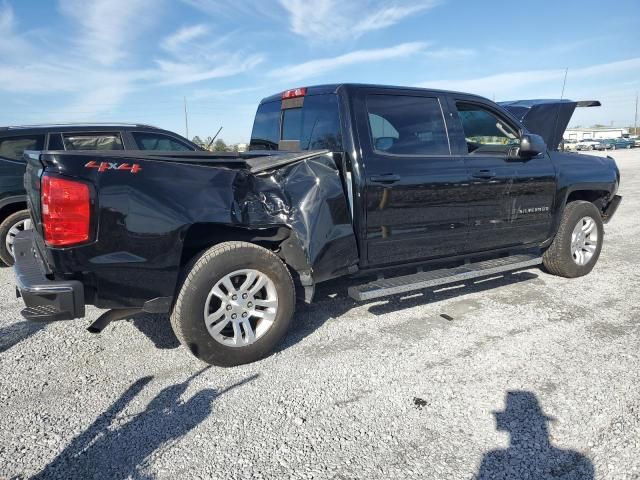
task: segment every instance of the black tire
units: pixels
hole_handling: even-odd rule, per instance
[[[21,210],[8,216],[0,225],[0,260],[6,265],[11,267],[14,263],[14,259],[12,253],[7,249],[6,240],[12,227],[20,222],[21,222],[30,218],[28,210]]]
[[[234,241],[221,243],[205,251],[195,258],[185,269],[185,276],[171,315],[171,325],[180,343],[186,347],[198,358],[207,363],[219,366],[228,367],[254,362],[270,354],[285,336],[289,328],[295,308],[295,291],[292,278],[286,266],[273,252],[254,244]],[[274,322],[268,330],[252,344],[239,347],[226,346],[214,339],[207,329],[204,319],[204,310],[209,292],[219,280],[230,273],[244,269],[253,269],[267,275],[275,286],[278,304]]]
[[[543,255],[543,264],[548,272],[562,277],[573,278],[586,275],[593,269],[599,257],[602,248],[604,236],[604,230],[600,212],[592,203],[585,201],[573,201],[566,205],[558,231],[552,243]],[[585,265],[580,265],[574,261],[571,245],[573,231],[576,226],[584,217],[590,217],[595,221],[598,237],[596,249],[591,258]]]

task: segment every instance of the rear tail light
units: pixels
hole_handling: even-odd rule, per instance
[[[306,95],[306,91],[307,91],[306,87],[301,87],[303,88],[299,88],[287,90],[283,92],[281,97],[283,100],[300,97],[304,97]]]
[[[42,218],[45,242],[51,246],[58,247],[75,245],[89,241],[90,235],[90,195],[89,188],[86,184],[71,180],[43,175],[42,180],[41,200],[42,204]]]

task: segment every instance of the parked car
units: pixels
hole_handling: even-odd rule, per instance
[[[576,143],[576,150],[579,151],[586,150],[591,151],[597,149],[599,149],[601,145],[600,141],[595,139],[584,139]]]
[[[547,144],[558,145],[572,113],[555,116],[554,130],[548,130],[548,107],[510,110],[476,95],[414,88],[342,84],[293,89],[264,99],[257,109],[249,153],[215,153],[29,152],[25,179],[34,229],[20,233],[15,244],[17,286],[26,306],[22,316],[31,320],[60,320],[84,317],[86,303],[108,310],[90,328],[98,332],[109,322],[143,312],[168,313],[178,340],[198,358],[213,365],[230,366],[258,360],[272,351],[285,335],[293,319],[297,295],[311,303],[318,283],[345,276],[352,277],[349,296],[361,301],[544,264],[548,272],[565,277],[577,277],[591,272],[603,247],[603,224],[611,219],[622,198],[616,194],[621,175],[613,159],[547,150]]]
[[[614,139],[609,139],[601,140],[599,146],[595,148],[598,150],[607,150],[626,149],[631,149],[634,145],[634,141],[629,139],[623,138],[616,138]]]
[[[563,147],[564,151],[573,151],[577,150],[577,146],[578,142],[576,139],[566,139],[564,140],[563,141]]]
[[[8,127],[0,127],[0,261],[9,266],[13,264],[13,242],[17,233],[32,226],[27,209],[26,194],[23,183],[25,164],[22,153],[26,150],[71,151],[84,150],[109,151],[134,150],[189,151],[201,150],[198,146],[186,139],[172,132],[145,125],[127,124],[69,124],[65,125],[47,125]]]

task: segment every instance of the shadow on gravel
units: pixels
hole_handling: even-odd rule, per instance
[[[139,314],[132,317],[131,321],[136,328],[151,340],[156,348],[161,349],[173,349],[180,346],[179,342],[174,333],[171,327],[169,319],[167,315],[157,314]]]
[[[52,478],[79,479],[121,479],[125,478],[150,479],[154,477],[144,471],[149,465],[149,460],[160,449],[166,451],[211,414],[213,401],[221,395],[256,379],[258,374],[251,376],[223,390],[203,389],[186,401],[181,398],[191,381],[210,367],[206,367],[183,382],[165,388],[153,398],[143,412],[129,416],[122,414],[126,407],[144,388],[154,378],[150,376],[139,379],[128,388],[123,395],[102,414],[81,434],[77,437],[50,463],[32,479],[44,480]]]
[[[0,353],[4,352],[23,340],[25,340],[44,328],[47,324],[28,321],[23,321],[9,325],[6,327],[0,328]]]
[[[314,302],[310,305],[300,302],[296,307],[296,318],[293,323],[293,327],[286,339],[276,351],[281,351],[299,342],[319,328],[329,319],[339,317],[351,309],[363,304],[370,304],[369,311],[376,315],[383,315],[422,305],[426,305],[470,294],[491,290],[497,288],[538,279],[539,275],[526,271],[521,272],[509,273],[459,283],[433,289],[429,289],[377,299],[366,302],[358,302],[347,296],[347,288],[355,283],[353,279],[341,279],[324,283],[317,286]],[[440,314],[447,314],[443,310]]]
[[[506,395],[506,406],[504,411],[494,412],[497,430],[509,432],[511,441],[507,449],[493,450],[484,455],[478,474],[475,478],[479,480],[500,480],[513,479],[594,480],[594,468],[592,462],[585,456],[575,451],[557,448],[550,443],[547,422],[556,420],[544,414],[534,393],[527,391],[509,391]]]

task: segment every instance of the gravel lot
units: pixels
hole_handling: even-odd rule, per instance
[[[606,232],[605,247],[593,274],[576,280],[556,278],[534,269],[519,274],[445,290],[358,304],[347,297],[345,283],[321,286],[316,304],[299,308],[297,325],[280,352],[259,363],[232,369],[206,368],[178,345],[165,317],[148,315],[111,324],[100,336],[87,333],[88,320],[39,325],[22,321],[21,301],[15,298],[11,269],[0,270],[0,478],[335,478],[462,479],[481,478],[640,479],[640,448],[640,243],[640,150],[614,152],[622,172],[624,202]],[[89,317],[96,318],[101,311],[92,309]]]

